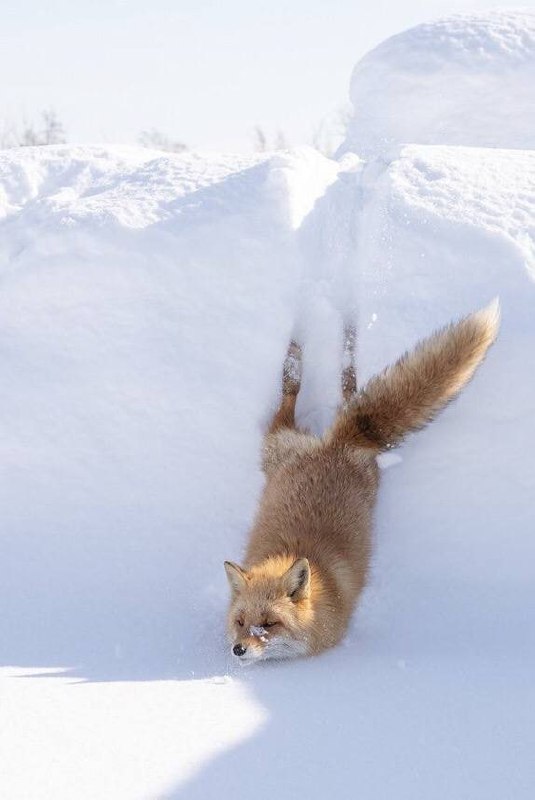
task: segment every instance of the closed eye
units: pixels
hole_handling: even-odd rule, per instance
[[[270,622],[264,622],[262,627],[268,629],[272,627],[278,623],[276,621],[272,621]]]

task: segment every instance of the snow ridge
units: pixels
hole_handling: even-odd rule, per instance
[[[409,143],[535,149],[535,99],[532,87],[535,83],[535,12],[527,9],[523,11],[498,11],[485,14],[460,14],[417,26],[390,38],[369,53],[356,65],[351,80],[350,97],[354,110],[347,137],[338,154],[350,151],[369,159],[386,151],[393,145]]]

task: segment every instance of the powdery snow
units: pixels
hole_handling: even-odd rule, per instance
[[[3,723],[0,729],[0,783],[3,797],[16,800],[51,800],[57,798],[74,798],[84,800],[127,798],[163,798],[172,795],[177,784],[194,779],[207,760],[241,743],[260,729],[266,720],[266,712],[242,682],[217,676],[204,680],[177,680],[102,682],[80,682],[62,674],[61,670],[40,670],[1,668],[0,673],[0,697]],[[233,709],[232,721],[229,725],[229,709]]]
[[[0,154],[0,364],[1,572],[0,589],[0,794],[10,800],[123,800],[306,797],[532,800],[534,791],[535,546],[533,446],[535,435],[534,267],[535,171],[533,151],[418,145],[390,147],[365,162],[352,153],[334,162],[308,149],[264,156],[169,155],[127,147],[38,148]],[[498,341],[470,386],[430,427],[381,460],[383,484],[377,508],[374,572],[344,645],[315,659],[243,669],[234,665],[223,635],[227,588],[222,561],[239,560],[261,485],[259,450],[263,431],[277,401],[283,356],[292,334],[304,344],[304,374],[298,414],[302,423],[320,430],[336,411],[346,324],[356,325],[359,383],[437,326],[485,304],[498,294],[504,319]],[[519,109],[519,137],[528,117]]]
[[[397,143],[441,144],[530,149],[535,146],[535,11],[500,11],[484,14],[461,14],[419,25],[386,40],[368,54],[356,65],[351,79],[350,98],[354,109],[346,140],[339,152],[353,151],[364,157],[373,157]]]

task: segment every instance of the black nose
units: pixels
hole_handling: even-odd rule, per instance
[[[246,648],[244,647],[239,643],[233,647],[233,654],[240,657],[244,655],[246,651]]]

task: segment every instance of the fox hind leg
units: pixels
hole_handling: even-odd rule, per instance
[[[280,405],[274,416],[269,429],[269,433],[274,433],[283,428],[295,429],[295,406],[301,383],[302,359],[302,351],[300,345],[292,339],[289,345],[283,366],[282,383],[282,396]]]
[[[346,325],[344,329],[344,339],[343,358],[341,380],[342,393],[344,405],[349,403],[357,392],[357,386],[355,360],[356,331],[354,325]]]

